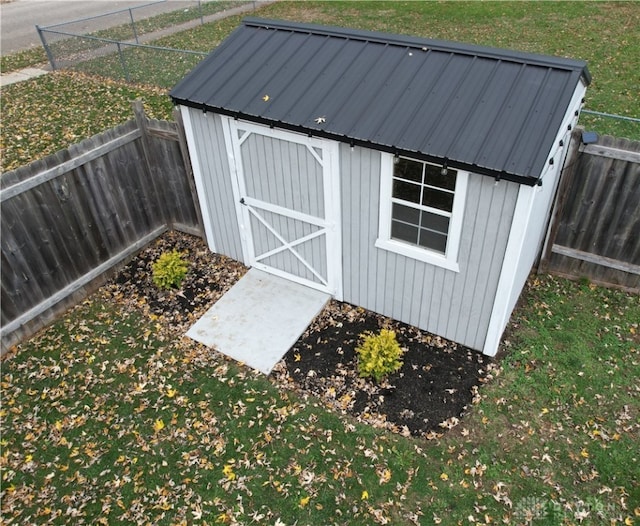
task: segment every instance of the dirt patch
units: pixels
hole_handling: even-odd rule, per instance
[[[477,396],[478,388],[493,365],[488,357],[460,345],[350,304],[331,301],[273,370],[272,378],[276,384],[318,398],[335,410],[372,425],[407,435],[433,437],[454,426]],[[247,271],[246,267],[234,260],[211,253],[200,238],[173,232],[161,237],[124,267],[109,286],[114,297],[159,318],[177,334],[182,334]],[[358,376],[356,348],[365,331],[378,332],[382,327],[395,331],[399,344],[405,349],[402,368],[389,376],[379,384]],[[180,289],[164,291],[157,288],[152,282],[152,264],[163,253],[174,249],[183,252],[191,267]]]

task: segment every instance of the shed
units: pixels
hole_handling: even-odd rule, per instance
[[[590,77],[583,61],[443,41],[332,27],[249,18],[169,93],[183,117],[209,249],[258,268],[329,293],[334,297],[418,327],[493,356],[525,282],[539,254],[572,129],[576,124]]]

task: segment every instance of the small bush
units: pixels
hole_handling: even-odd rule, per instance
[[[169,289],[173,287],[179,287],[186,275],[188,270],[188,263],[182,259],[182,254],[174,250],[163,254],[153,264],[153,281],[156,286],[163,289]]]
[[[404,351],[400,346],[396,339],[395,332],[387,329],[382,329],[377,335],[370,332],[366,332],[361,335],[362,343],[355,349],[358,356],[358,368],[360,377],[373,377],[376,382],[380,382],[386,375],[396,371],[402,366],[402,362],[401,357]]]

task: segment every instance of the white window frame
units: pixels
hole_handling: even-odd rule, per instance
[[[468,172],[456,169],[457,173],[454,197],[447,238],[446,250],[444,254],[439,252],[400,241],[391,238],[392,193],[394,166],[394,156],[383,152],[381,162],[380,201],[378,238],[375,243],[376,247],[459,273],[458,255],[467,190]],[[424,162],[419,160],[406,157],[407,159],[418,162]]]

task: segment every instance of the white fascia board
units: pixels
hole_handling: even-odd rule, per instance
[[[557,135],[551,148],[547,155],[547,159],[554,159],[554,165],[547,164],[540,177],[542,184],[546,184],[544,180],[548,178],[548,174],[556,171],[562,169],[568,148],[566,138],[571,136],[571,131],[576,127],[586,92],[587,87],[581,77],[581,79],[574,92]],[[564,150],[563,154],[559,160],[556,157],[559,150]],[[563,146],[560,146],[560,140],[563,140]]]
[[[507,324],[516,301],[514,298],[515,288],[523,285],[518,278],[518,274],[523,256],[525,244],[531,241],[532,232],[529,232],[530,221],[536,198],[542,194],[540,187],[520,186],[508,242],[504,257],[484,346],[483,353],[489,356],[494,356],[497,352],[503,332]],[[571,131],[576,125],[586,90],[586,83],[581,79],[575,90],[555,140],[548,155],[548,159],[554,158],[554,165],[548,164],[541,175],[541,184],[552,184],[557,187],[558,182],[557,174],[562,170],[568,149],[567,141]],[[550,199],[553,200],[556,188],[550,195]],[[540,242],[545,241],[542,235]],[[563,139],[563,147],[559,146]],[[518,289],[516,297],[521,293]],[[550,202],[547,213],[551,207]],[[545,220],[542,225],[547,225]],[[560,149],[561,155],[557,155]]]
[[[508,241],[493,305],[491,316],[483,349],[484,355],[493,356],[497,353],[502,334],[510,316],[510,302],[520,261],[520,257],[526,242],[526,235],[536,192],[536,187],[520,185]]]
[[[201,164],[195,139],[193,125],[189,108],[185,106],[179,106],[184,126],[188,149],[191,160],[192,167],[197,194],[202,216],[206,239],[209,250],[216,253],[216,249],[213,230],[213,222],[209,211],[210,209],[204,182],[202,165]]]

